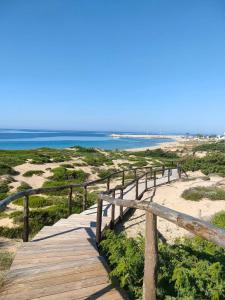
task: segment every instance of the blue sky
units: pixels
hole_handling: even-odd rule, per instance
[[[0,0],[0,99],[1,109],[0,128],[33,128],[60,129],[153,131],[172,132],[225,132],[225,0],[219,0],[141,0],[101,0],[35,0]]]

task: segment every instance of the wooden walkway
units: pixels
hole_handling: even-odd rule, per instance
[[[62,219],[52,226],[46,226],[36,235],[32,241],[23,244],[18,250],[10,270],[7,276],[5,284],[0,294],[0,300],[13,300],[44,299],[48,300],[69,299],[106,299],[110,300],[127,299],[127,296],[117,287],[110,282],[108,276],[108,268],[103,257],[99,255],[96,245],[95,238],[96,219],[97,205],[93,206],[81,214],[74,214],[66,219]],[[105,202],[103,204],[103,220],[102,229],[109,224],[111,213],[111,205]],[[135,185],[130,185],[124,192],[124,199],[135,199]],[[157,179],[157,185],[166,183],[167,176]],[[139,195],[145,188],[145,181],[139,182]],[[171,175],[171,180],[178,178],[175,169]],[[119,217],[119,207],[116,206],[115,213],[115,218]],[[153,187],[153,180],[148,181],[148,188]]]

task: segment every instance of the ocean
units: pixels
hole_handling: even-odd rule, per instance
[[[128,134],[145,134],[142,132],[138,133],[128,132],[115,132],[93,131],[86,131],[50,130],[29,130],[23,129],[19,130],[5,129],[0,129],[0,149],[6,149],[10,150],[21,149],[31,149],[44,147],[59,148],[64,148],[78,145],[85,147],[93,147],[105,149],[109,150],[120,149],[140,148],[143,147],[155,146],[160,143],[171,141],[171,139],[161,139],[123,138],[115,138],[111,137],[111,133]]]

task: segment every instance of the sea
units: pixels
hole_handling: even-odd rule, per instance
[[[120,150],[136,148],[155,146],[161,143],[171,141],[171,139],[159,139],[151,138],[147,139],[139,138],[115,138],[110,135],[114,133],[121,134],[147,134],[142,132],[132,132],[86,131],[60,130],[34,130],[22,129],[18,130],[10,129],[0,129],[0,149],[5,150],[32,149],[45,147],[56,148],[66,148],[78,145],[84,147],[91,147],[104,149],[109,150],[113,150],[117,149]],[[149,134],[155,134],[153,133],[148,133]]]

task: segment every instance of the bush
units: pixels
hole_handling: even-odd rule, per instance
[[[195,171],[200,170],[206,175],[212,174],[213,173],[218,174],[222,176],[225,176],[225,155],[222,153],[212,153],[214,154],[209,154],[202,158],[199,158],[189,157],[182,161],[182,166],[184,170],[189,171]]]
[[[213,244],[198,238],[187,239],[179,240],[173,245],[159,243],[159,262],[157,292],[157,299],[224,299],[225,295],[225,253],[224,249],[218,247]],[[141,299],[143,282],[144,260],[144,241],[143,237],[138,237],[137,239],[127,238],[125,234],[117,234],[107,230],[105,239],[101,243],[101,248],[106,254],[112,270],[111,275],[117,277],[121,286],[127,289],[130,295],[131,299]]]
[[[30,196],[29,199],[29,207],[32,208],[39,208],[53,205],[54,204],[54,200],[53,199],[39,196]],[[21,198],[14,201],[13,200],[13,204],[21,206],[23,206],[23,198]]]
[[[225,153],[225,141],[218,141],[220,142],[212,143],[206,143],[198,146],[193,149],[195,151],[217,151]]]
[[[40,175],[44,174],[44,171],[40,170],[32,170],[25,172],[23,175],[23,176],[28,177],[32,177],[34,175]]]
[[[25,191],[25,190],[33,188],[31,186],[25,182],[22,182],[20,186],[17,187],[17,192]]]
[[[12,167],[5,164],[0,163],[0,175],[16,175],[19,173],[15,171]]]
[[[175,159],[179,158],[177,154],[175,152],[165,151],[160,148],[159,149],[151,150],[148,149],[148,150],[136,152],[132,152],[132,155],[149,158],[149,157],[154,158],[164,158]]]
[[[71,164],[67,163],[63,164],[61,164],[61,167],[68,168],[73,168],[75,167]]]
[[[225,190],[221,189],[223,188],[213,187],[194,187],[186,190],[182,193],[182,197],[187,200],[199,201],[200,200],[203,198],[207,198],[211,200],[225,200]]]
[[[213,216],[212,221],[212,223],[217,226],[223,228],[225,228],[225,211],[222,211],[217,213]]]
[[[114,169],[101,169],[103,170],[99,170],[98,175],[98,177],[103,178],[104,178],[112,174],[118,170]],[[120,173],[119,175],[121,175]]]
[[[69,180],[73,180],[74,183],[81,183],[85,181],[87,179],[88,175],[88,174],[81,170],[69,170],[63,167],[58,167],[54,169],[52,169],[53,176],[51,177],[53,180],[60,181]]]
[[[5,251],[0,251],[0,271],[3,271],[9,269],[9,268],[11,265],[13,258],[13,257],[12,253]]]

